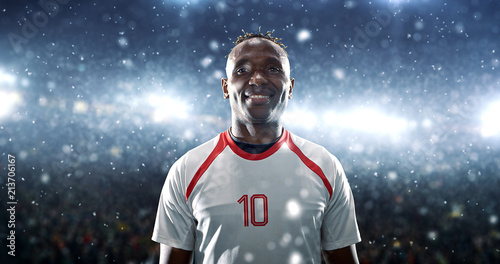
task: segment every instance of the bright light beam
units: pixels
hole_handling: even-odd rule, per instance
[[[13,75],[9,74],[4,71],[0,69],[0,84],[12,84],[16,81],[16,77]]]
[[[183,119],[188,117],[188,108],[184,103],[180,101],[167,96],[149,95],[148,100],[149,104],[154,108],[153,117],[154,122],[169,122],[175,119]]]
[[[286,125],[292,127],[298,127],[311,129],[315,127],[317,124],[318,120],[316,116],[313,112],[307,110],[299,109],[291,109],[284,112],[283,119]]]
[[[327,122],[332,122],[341,127],[349,129],[364,131],[374,133],[387,133],[392,134],[401,132],[408,128],[408,122],[404,119],[392,117],[388,116],[373,109],[361,109],[353,112],[343,113],[329,113],[325,118]]]
[[[485,112],[482,117],[483,124],[481,132],[484,137],[489,137],[497,135],[500,135],[500,101],[499,101],[490,105],[490,106]]]
[[[20,103],[22,99],[20,94],[16,92],[6,91],[0,90],[0,118],[3,118],[9,115],[12,111],[15,106]]]

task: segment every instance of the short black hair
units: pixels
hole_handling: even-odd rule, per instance
[[[285,52],[288,55],[285,50],[286,46],[281,42],[281,38],[277,38],[270,35],[274,32],[268,31],[264,34],[260,32],[260,27],[258,33],[248,33],[243,30],[244,35],[242,35],[238,36],[237,40],[234,42],[235,46],[233,49],[239,44],[245,41],[246,40],[253,38],[262,38],[270,41],[276,44],[282,48]],[[228,54],[226,57],[230,56]]]

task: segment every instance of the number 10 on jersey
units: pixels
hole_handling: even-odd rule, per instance
[[[263,194],[253,194],[249,200],[248,195],[243,195],[238,201],[239,204],[243,204],[244,216],[244,226],[249,226],[249,217],[253,226],[265,226],[268,222],[268,206],[267,197]],[[262,220],[257,220],[256,213],[256,207],[263,210],[262,213]],[[250,218],[249,216],[250,213]]]

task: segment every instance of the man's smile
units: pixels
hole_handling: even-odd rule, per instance
[[[270,103],[270,100],[271,96],[269,95],[253,94],[248,96],[247,96],[246,100],[248,104],[266,104]]]

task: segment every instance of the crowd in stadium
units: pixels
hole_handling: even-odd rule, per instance
[[[357,247],[360,262],[364,264],[375,263],[498,263],[500,259],[499,245],[500,233],[498,226],[498,204],[491,200],[495,195],[499,180],[487,174],[475,183],[467,183],[447,175],[434,174],[425,176],[430,180],[420,177],[417,185],[412,181],[399,180],[395,181],[382,177],[370,179],[359,172],[349,177],[356,202],[358,221],[363,240]],[[150,240],[159,196],[164,176],[160,175],[136,173],[95,174],[77,177],[54,177],[50,185],[25,183],[19,187],[19,202],[17,223],[19,263],[158,263],[158,244]],[[487,178],[491,184],[486,185]]]

